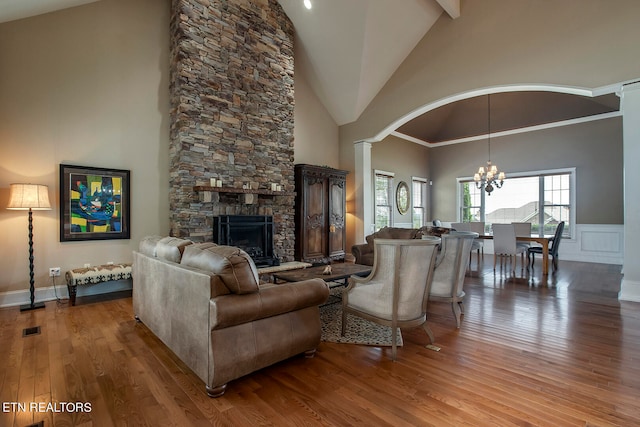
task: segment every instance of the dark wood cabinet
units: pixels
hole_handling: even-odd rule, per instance
[[[295,216],[295,235],[296,239],[295,256],[297,260],[318,264],[333,261],[343,261],[345,256],[346,230],[346,176],[348,172],[327,167],[299,164],[295,166],[295,185],[296,189]]]

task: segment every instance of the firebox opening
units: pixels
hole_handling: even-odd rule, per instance
[[[248,253],[254,261],[257,267],[274,266],[281,264],[279,260],[275,255],[273,248],[274,225],[272,216],[260,215],[223,215],[214,217],[213,237],[213,241],[218,244],[238,247]]]

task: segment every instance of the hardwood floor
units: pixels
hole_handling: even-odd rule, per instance
[[[431,303],[429,322],[441,351],[426,350],[427,337],[420,328],[403,331],[404,344],[395,363],[390,360],[390,349],[322,342],[314,359],[295,357],[230,383],[226,394],[217,400],[207,397],[204,386],[145,326],[134,321],[130,297],[97,301],[80,300],[75,307],[48,301],[44,310],[20,313],[17,308],[0,309],[0,426],[25,426],[43,420],[45,426],[198,426],[309,425],[415,426],[481,425],[626,426],[640,425],[640,303],[619,302],[616,297],[621,278],[619,266],[560,261],[559,272],[542,281],[539,269],[530,274],[520,270],[508,277],[492,272],[493,258],[487,255],[484,267],[478,269],[474,262],[466,280],[466,313],[458,331],[449,305]],[[29,411],[30,402],[54,403],[47,412]],[[41,326],[41,334],[22,337],[23,328]],[[90,412],[79,411],[60,402],[90,405]],[[23,412],[18,403],[28,405]]]

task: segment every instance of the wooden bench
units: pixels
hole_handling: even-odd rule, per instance
[[[132,263],[121,263],[119,264],[108,264],[82,268],[73,269],[65,273],[70,301],[72,306],[75,306],[77,287],[79,285],[92,285],[111,281],[131,279]]]

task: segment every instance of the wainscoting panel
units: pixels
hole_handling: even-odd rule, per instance
[[[624,225],[620,224],[577,224],[574,239],[562,239],[559,250],[559,259],[563,260],[622,265],[623,263],[624,239]],[[490,239],[484,242],[484,253],[493,253],[493,243]]]
[[[578,224],[576,227],[576,234],[574,239],[566,239],[561,242],[559,254],[560,259],[579,261],[622,265],[623,261],[624,239],[624,225],[602,224]]]

